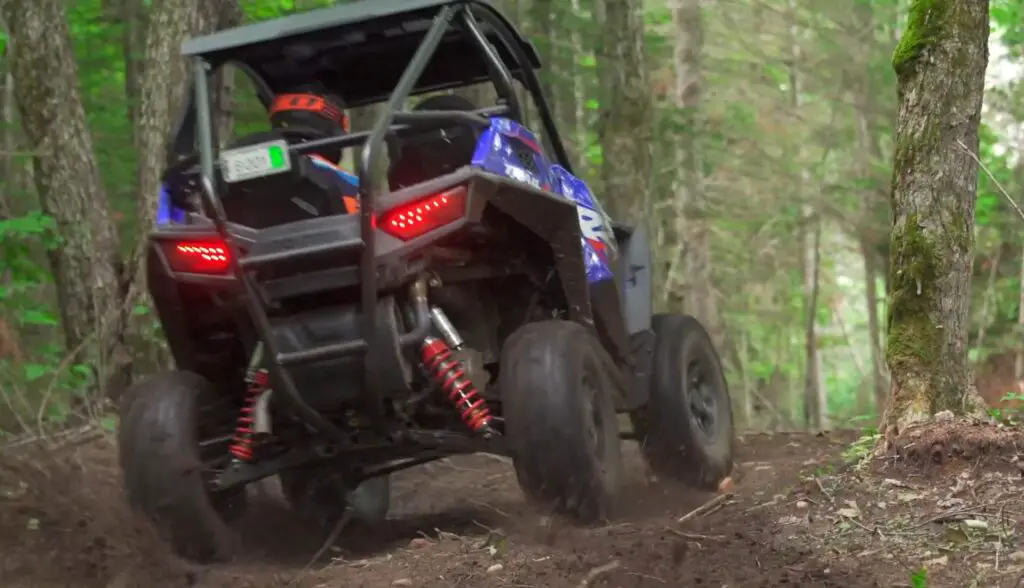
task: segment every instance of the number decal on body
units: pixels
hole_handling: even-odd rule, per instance
[[[614,253],[616,249],[614,240],[614,236],[608,219],[602,213],[581,205],[577,205],[578,219],[583,238],[592,243],[600,243],[602,251]]]

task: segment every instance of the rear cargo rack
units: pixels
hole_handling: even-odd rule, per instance
[[[377,198],[381,193],[379,169],[387,138],[410,128],[438,129],[455,125],[487,125],[487,114],[502,112],[522,121],[522,110],[514,92],[513,76],[495,45],[481,29],[482,21],[510,56],[523,84],[536,95],[543,95],[523,41],[493,8],[482,2],[453,0],[440,6],[371,131],[288,146],[289,153],[300,154],[329,146],[352,147],[362,144],[358,177],[360,206],[358,238],[339,242],[245,256],[238,245],[246,239],[240,234],[233,232],[218,191],[218,157],[209,98],[211,78],[218,64],[224,64],[227,48],[193,53],[195,137],[199,153],[201,198],[212,213],[213,224],[228,248],[232,275],[243,285],[245,302],[254,327],[266,350],[271,369],[276,375],[280,393],[309,424],[324,434],[341,440],[341,431],[302,400],[289,368],[300,364],[373,352],[376,340],[380,280],[375,244],[376,234]],[[309,257],[329,253],[359,255],[359,294],[361,338],[288,353],[280,351],[275,344],[266,301],[252,270],[269,264]],[[399,111],[417,88],[417,83],[444,39],[453,27],[468,37],[486,60],[490,77],[504,105],[474,113],[438,111],[409,113]],[[568,167],[568,157],[557,135],[548,105],[542,100],[537,102],[539,114],[557,159]],[[383,427],[384,402],[371,374],[367,373],[367,405]],[[421,342],[430,323],[419,320],[414,330],[401,336],[400,343],[407,346]],[[416,314],[426,313],[426,292],[423,286]],[[320,31],[341,34],[345,25],[337,24],[337,31]],[[286,40],[259,40],[262,44]]]

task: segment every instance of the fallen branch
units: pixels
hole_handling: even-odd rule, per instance
[[[734,495],[732,492],[719,495],[693,510],[680,517],[676,522],[680,524],[697,517],[706,514],[720,506]]]
[[[49,449],[59,449],[67,445],[87,443],[102,436],[102,431],[98,431],[94,425],[88,425],[46,434],[35,434],[15,439],[8,443],[0,446],[0,451],[4,451],[34,444],[50,444]]]
[[[617,560],[614,560],[606,564],[591,569],[584,577],[578,585],[578,588],[585,588],[601,575],[612,571],[620,567],[621,563]]]
[[[288,586],[294,586],[302,577],[337,541],[342,531],[353,518],[353,512],[351,508],[346,508],[343,514],[338,520],[336,525],[320,548],[303,568],[297,573]]]
[[[1024,221],[1024,211],[1013,199],[1002,186],[983,162],[959,139],[957,139],[958,146],[964,150],[979,166],[994,183],[998,190],[1008,203]]]

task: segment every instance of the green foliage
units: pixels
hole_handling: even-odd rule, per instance
[[[1009,425],[1017,425],[1024,421],[1024,394],[1019,393],[1014,391],[1010,391],[1001,398],[1001,403],[1017,403],[1013,406],[993,407],[989,409],[989,415],[995,420],[1001,423]]]
[[[860,438],[844,450],[841,457],[846,463],[853,464],[860,464],[870,457],[875,446],[881,437],[877,429],[870,428],[864,430]]]
[[[1020,57],[1024,48],[1024,0],[993,0],[990,5],[990,13],[995,32],[1014,56]]]
[[[927,588],[928,584],[927,577],[927,570],[923,567],[911,573],[910,578],[910,584],[912,588]]]
[[[54,342],[60,340],[60,319],[50,297],[42,295],[53,279],[40,255],[60,245],[52,218],[35,210],[26,215],[0,220],[0,274],[8,278],[0,287],[0,301],[5,312],[0,319],[12,320],[23,338],[36,344],[28,346],[23,360],[0,359],[0,395],[6,405],[9,423],[0,415],[0,431],[19,423],[21,428],[30,425],[33,429],[53,424],[64,424],[70,415],[72,402],[83,399],[84,393],[91,388],[93,373],[87,365],[68,362],[62,345]]]

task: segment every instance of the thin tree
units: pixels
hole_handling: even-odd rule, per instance
[[[607,211],[618,219],[648,220],[650,216],[650,194],[647,188],[651,180],[653,152],[652,121],[653,108],[644,43],[644,24],[641,0],[600,0],[596,5],[600,22],[597,43],[598,76],[601,88],[598,136],[603,155],[600,173],[600,193]]]
[[[892,394],[883,422],[886,439],[891,439],[907,425],[925,420],[941,410],[966,415],[984,410],[976,390],[967,356],[970,291],[974,243],[974,222],[977,174],[978,131],[983,97],[989,32],[989,4],[987,0],[913,0],[907,28],[892,60],[898,78],[899,106],[891,188],[893,221],[890,243],[890,295],[886,357],[892,376]]]

